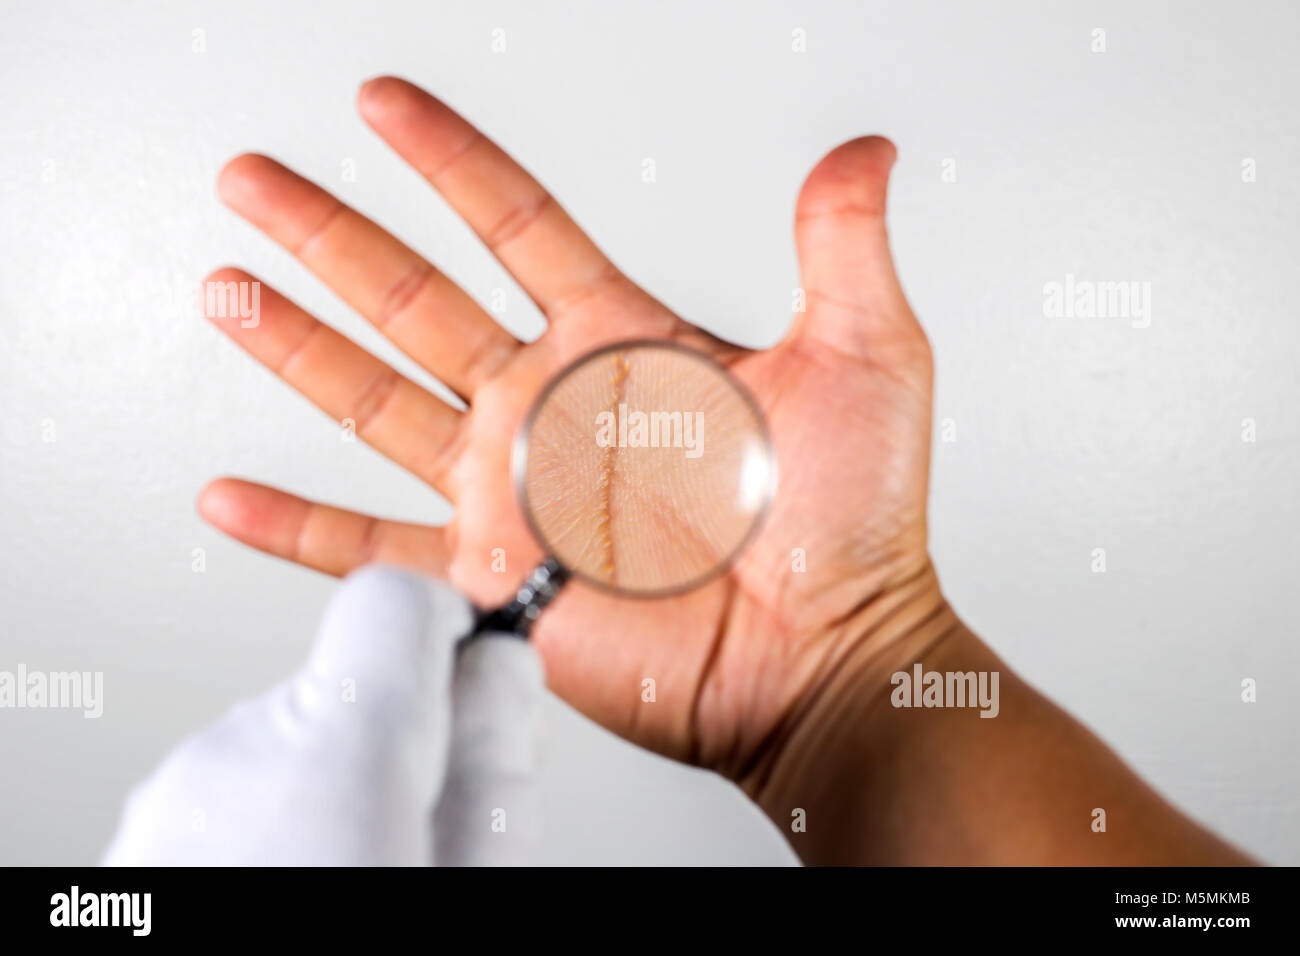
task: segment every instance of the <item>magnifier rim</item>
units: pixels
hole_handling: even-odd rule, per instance
[[[640,599],[679,595],[696,589],[725,573],[754,538],[765,521],[775,494],[778,481],[776,457],[765,415],[748,388],[720,362],[702,350],[670,340],[639,338],[612,343],[583,354],[556,373],[534,400],[513,441],[511,459],[512,480],[519,505],[534,537],[549,557],[557,562],[573,577],[597,589],[617,596]],[[769,465],[767,482],[750,526],[728,555],[707,572],[672,587],[652,589],[634,589],[608,583],[570,566],[557,556],[548,538],[539,527],[529,503],[526,478],[529,440],[538,415],[553,391],[579,368],[609,353],[647,348],[678,352],[705,363],[721,373],[752,412],[758,425],[758,436]]]

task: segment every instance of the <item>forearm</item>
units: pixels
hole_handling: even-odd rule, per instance
[[[942,604],[902,635],[869,635],[852,646],[767,762],[742,783],[783,831],[803,860],[810,864],[1237,864],[1252,862],[1167,804],[1094,735],[1016,676]],[[922,672],[998,675],[996,717],[992,706],[902,706],[900,701],[921,702],[910,684],[919,662]],[[804,832],[791,826],[803,810]],[[908,681],[890,682],[900,671],[908,673]]]

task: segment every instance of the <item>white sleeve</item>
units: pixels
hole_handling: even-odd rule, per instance
[[[448,587],[396,570],[371,566],[351,575],[331,600],[306,667],[262,696],[236,705],[222,719],[179,744],[148,779],[131,793],[118,831],[103,861],[110,865],[409,865],[429,863],[433,852],[432,811],[442,786],[450,733],[450,689],[454,647],[472,623],[468,603]]]

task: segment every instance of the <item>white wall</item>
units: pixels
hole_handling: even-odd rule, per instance
[[[354,114],[355,86],[375,72],[403,73],[454,104],[533,169],[628,272],[688,318],[749,345],[772,343],[783,333],[796,276],[790,231],[793,198],[804,173],[834,143],[883,131],[900,145],[889,214],[902,278],[938,352],[937,420],[953,419],[957,441],[934,446],[933,545],[946,588],[963,615],[1016,667],[1099,732],[1177,803],[1268,861],[1300,864],[1297,607],[1297,326],[1299,17],[1294,4],[1158,3],[741,3],[300,3],[222,2],[30,5],[5,11],[0,43],[0,668],[103,670],[107,702],[98,722],[70,712],[0,711],[0,862],[93,862],[108,837],[123,794],[178,738],[296,666],[332,583],[229,542],[197,519],[192,501],[209,476],[241,473],[327,500],[412,519],[444,520],[447,506],[366,447],[340,443],[335,426],[208,327],[181,294],[216,265],[245,265],[415,376],[413,367],[278,248],[216,203],[212,181],[223,160],[250,147],[273,153],[389,225],[481,296],[507,280],[471,236]],[[624,746],[555,702],[549,713],[549,857],[556,862],[789,862],[782,838],[725,783]],[[1045,318],[1042,286],[1065,278],[1151,282],[1152,323]],[[514,291],[508,324],[531,337],[541,321]],[[1239,702],[1242,678],[1258,680],[1258,703]],[[191,549],[207,549],[207,573],[191,573]],[[658,183],[640,181],[643,158],[656,159]],[[1093,28],[1106,29],[1107,52],[1090,53]],[[1096,547],[1106,548],[1107,574],[1089,570]],[[793,29],[807,30],[807,53],[791,52]],[[1242,183],[1243,158],[1256,159],[1258,181]],[[1240,440],[1244,418],[1257,421],[1258,442]],[[505,30],[507,52],[490,52],[493,29]],[[957,183],[942,180],[944,159],[956,159]],[[205,30],[206,53],[192,52],[193,30]]]

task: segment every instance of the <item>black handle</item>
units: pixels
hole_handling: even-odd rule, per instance
[[[571,576],[555,559],[548,557],[529,574],[518,590],[514,599],[502,607],[478,612],[473,630],[461,640],[469,640],[484,633],[500,633],[511,634],[527,639],[533,625],[543,609],[552,601]]]

